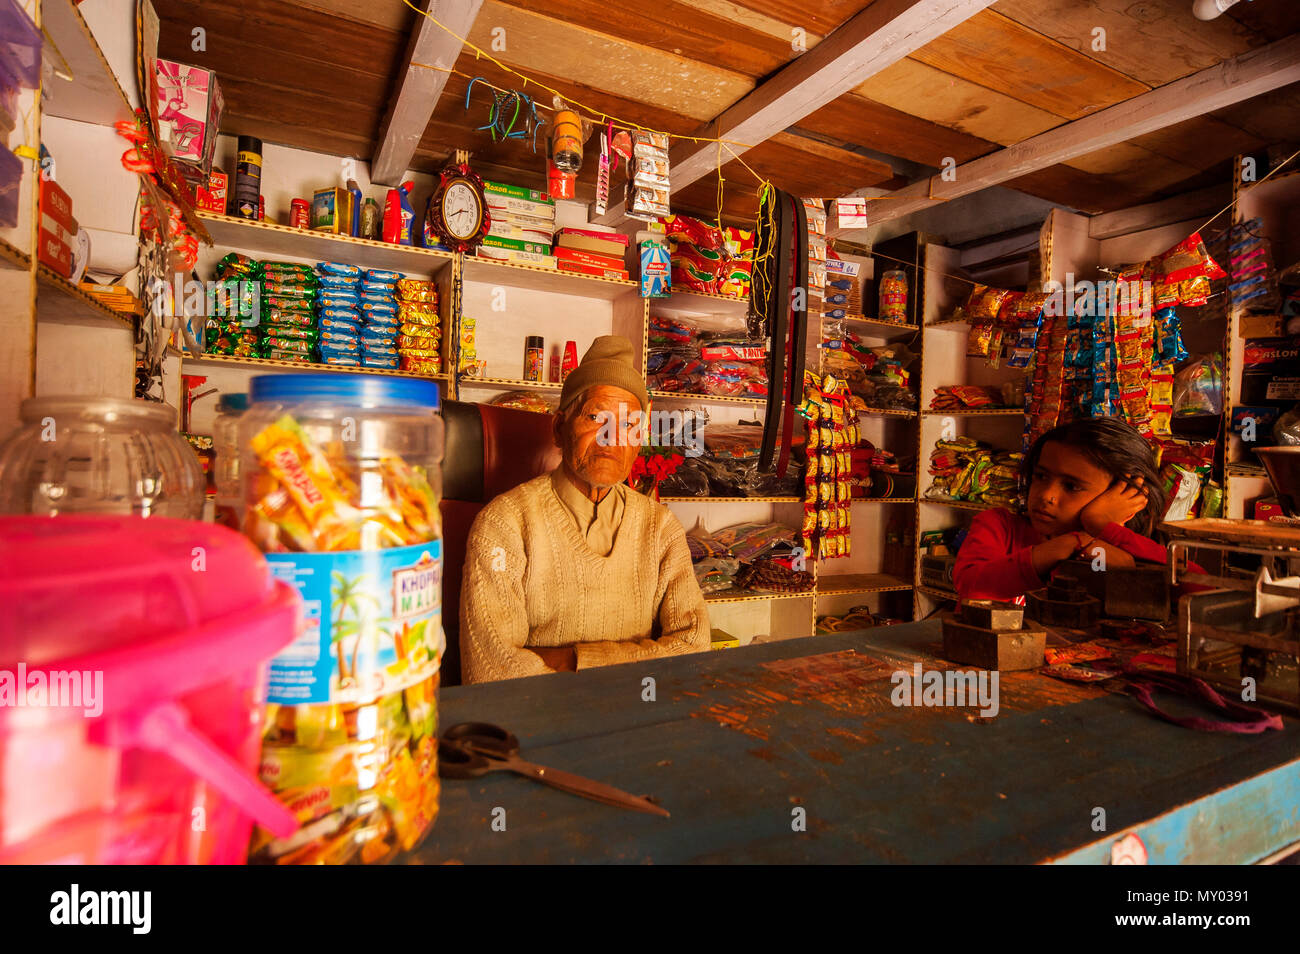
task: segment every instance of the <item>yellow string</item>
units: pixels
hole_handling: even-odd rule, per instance
[[[733,143],[747,149],[753,145],[731,140],[693,136],[659,131],[619,117],[605,114],[574,99],[509,66],[441,23],[436,17],[414,5],[410,0],[403,0],[404,4],[419,14],[427,18],[442,30],[458,40],[475,53],[476,58],[485,58],[502,70],[523,80],[525,85],[530,81],[544,90],[562,99],[577,111],[586,112],[594,123],[596,116],[601,116],[622,127],[643,131],[654,132],[677,139],[698,143]],[[462,72],[453,68],[439,67],[412,61],[411,65],[466,76]],[[490,84],[494,89],[501,89]]]
[[[760,182],[760,203],[763,190],[770,186],[769,182],[752,169],[729,145],[734,144],[749,150],[753,145],[723,138],[698,137],[654,130],[635,122],[604,113],[575,100],[533,78],[533,83],[580,111],[586,112],[594,122],[598,115],[602,124],[611,121],[620,126],[643,131],[657,132],[668,137],[698,143],[715,143],[719,144],[718,169],[719,184],[718,221],[721,225],[722,182],[721,169],[721,148],[725,146],[734,158]],[[525,74],[507,65],[449,28],[428,12],[416,6],[409,0],[403,0],[404,4],[474,51],[476,59],[484,57],[502,70],[523,80],[525,87],[530,78]],[[872,255],[907,265],[914,265],[919,271],[930,272],[973,285],[981,284],[972,280],[936,269],[898,259],[873,251]],[[437,66],[412,61],[411,65],[455,74],[467,78],[472,78],[455,68]],[[1199,232],[1237,204],[1235,200],[1213,216],[1186,238]],[[1298,150],[1259,180],[1262,183],[1300,155]],[[861,197],[870,201],[911,198],[888,195],[875,197]],[[480,81],[496,91],[509,92],[481,78]],[[927,194],[925,198],[931,201],[948,201],[943,198]],[[927,182],[929,192],[932,188],[932,175]],[[538,103],[542,108],[554,108]]]

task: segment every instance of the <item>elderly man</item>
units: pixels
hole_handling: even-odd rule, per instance
[[[478,514],[469,534],[462,591],[460,630],[465,682],[473,683],[591,667],[699,651],[711,645],[707,609],[694,575],[682,525],[666,508],[624,485],[638,451],[636,410],[648,415],[650,401],[641,376],[633,367],[631,343],[618,335],[597,338],[565,382],[553,427],[564,461],[553,473],[533,479],[494,499]]]

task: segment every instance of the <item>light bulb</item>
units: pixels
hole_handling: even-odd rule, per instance
[[[1240,0],[1193,0],[1193,13],[1196,18],[1206,21],[1215,19],[1228,9],[1236,4]]]

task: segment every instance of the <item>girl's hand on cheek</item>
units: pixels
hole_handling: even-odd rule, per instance
[[[1080,523],[1089,534],[1099,535],[1112,523],[1123,525],[1147,507],[1148,497],[1142,489],[1142,478],[1138,477],[1131,481],[1116,479],[1109,488],[1085,506],[1080,513]]]

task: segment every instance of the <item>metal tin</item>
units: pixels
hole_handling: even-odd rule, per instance
[[[296,198],[291,201],[290,222],[291,227],[303,229],[309,229],[310,225],[310,215],[309,217],[310,204],[307,199]]]

